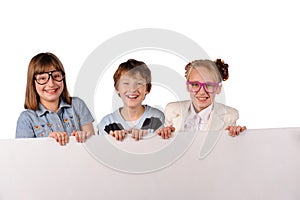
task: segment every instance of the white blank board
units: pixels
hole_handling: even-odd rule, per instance
[[[49,199],[128,199],[132,200],[173,199],[187,199],[191,200],[206,199],[223,199],[238,200],[245,199],[249,200],[260,199],[296,200],[300,199],[300,128],[281,128],[272,129],[247,130],[239,136],[234,138],[228,136],[227,132],[223,131],[218,134],[201,132],[196,134],[190,133],[178,133],[169,140],[163,140],[157,136],[136,142],[129,137],[122,142],[115,141],[111,138],[101,135],[94,136],[83,144],[77,142],[72,138],[66,146],[60,146],[52,138],[30,139],[20,139],[0,140],[0,199],[28,199],[32,200]],[[172,162],[166,162],[162,159],[174,153],[182,152]],[[134,156],[126,158],[110,149],[109,145],[117,147],[117,151],[126,153]],[[182,145],[179,141],[189,141],[185,138],[193,138],[187,147],[182,151]],[[213,135],[218,136],[210,141],[209,137]],[[151,167],[143,171],[143,170],[147,166]],[[109,158],[110,164],[105,161]],[[159,156],[165,153],[164,157]],[[160,164],[164,165],[159,168]]]

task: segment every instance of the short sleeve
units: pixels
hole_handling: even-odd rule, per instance
[[[32,124],[32,120],[28,112],[30,111],[23,111],[20,115],[17,122],[16,133],[16,138],[34,138],[35,136],[33,128],[34,128]]]
[[[77,119],[78,117],[79,126],[81,127],[89,123],[91,123],[95,120],[94,119],[90,111],[87,106],[83,100],[77,97],[73,97],[72,100],[72,106],[75,112]]]

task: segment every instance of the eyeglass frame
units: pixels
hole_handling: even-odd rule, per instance
[[[48,83],[50,79],[51,76],[52,80],[54,80],[58,82],[59,82],[63,81],[65,77],[65,73],[63,71],[59,70],[51,70],[53,71],[46,72],[36,73],[34,76],[34,80],[40,85],[44,85]],[[47,74],[48,76],[48,78],[46,82],[42,84],[37,81],[37,75],[41,75],[42,74]],[[62,79],[60,80],[56,80],[58,79],[53,78],[52,73],[53,73],[55,72],[61,72],[62,76]]]
[[[187,90],[190,92],[194,93],[198,93],[201,89],[203,86],[204,91],[209,94],[212,94],[216,92],[217,90],[222,84],[221,82],[204,82],[204,83],[197,81],[188,81],[186,82]],[[197,91],[193,91],[189,90],[189,86],[191,83],[195,83],[200,85],[199,89]],[[210,84],[216,86],[215,90],[212,92],[210,92],[206,90],[207,84]]]

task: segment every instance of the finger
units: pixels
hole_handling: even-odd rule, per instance
[[[64,138],[64,142],[66,145],[69,141],[69,137],[68,133],[64,132],[63,131]]]
[[[170,127],[171,132],[174,132],[175,131],[175,127],[173,127],[173,125],[168,126]]]
[[[165,127],[162,131],[161,136],[164,140],[165,138],[166,132],[165,134],[166,130]]]
[[[56,140],[57,143],[59,141],[56,133],[54,132],[49,132],[51,133],[47,136],[53,138]]]
[[[64,145],[64,139],[63,135],[59,132],[57,132],[57,135],[58,141],[60,145]]]
[[[142,139],[144,132],[144,130],[140,130],[138,134],[138,140]]]
[[[80,131],[80,143],[86,142],[85,141],[87,137],[87,132],[85,131]]]
[[[115,137],[115,135],[113,131],[110,131],[109,134],[110,135],[113,137]]]
[[[155,132],[160,136],[161,136],[161,129],[160,129]]]
[[[121,142],[125,137],[125,131],[123,130],[122,129],[119,133],[119,138]]]
[[[133,136],[134,134],[134,138],[137,142],[139,139],[139,132],[136,130],[135,129]]]
[[[167,130],[165,129],[162,135],[163,140],[164,139],[167,139]]]
[[[60,136],[61,142],[59,142],[63,145],[67,144],[66,143],[65,139],[66,141],[66,137],[67,133],[66,135],[65,132],[61,132],[60,134],[61,138]]]
[[[233,137],[235,136],[234,131],[232,126],[230,126],[228,127],[229,135]]]
[[[131,137],[134,139],[136,139],[137,135],[137,131],[134,129],[132,129],[131,132]]]
[[[117,139],[115,140],[119,140],[119,135],[118,131],[115,131],[114,133],[114,137]]]
[[[126,133],[123,129],[122,131],[122,137],[124,140]]]
[[[122,135],[122,131],[117,131],[115,132],[116,138],[118,141],[122,141],[123,139]]]
[[[230,126],[229,126],[224,129],[227,130],[228,130],[228,133],[231,137],[232,135],[232,129],[231,131],[232,127]]]
[[[143,129],[142,134],[143,137],[147,135],[148,134],[148,130],[144,130]]]
[[[82,140],[82,142],[85,142],[89,136],[89,132],[85,131],[83,131]]]
[[[238,136],[239,135],[241,131],[241,127],[239,126],[237,127],[236,127],[235,131],[235,135]]]
[[[166,135],[164,131],[161,136],[163,139],[166,139],[166,136],[164,135]]]
[[[170,138],[172,134],[172,133],[171,129],[168,129],[168,135],[167,133],[168,138]]]
[[[163,139],[168,139],[169,135],[170,128],[168,127],[167,126],[164,130],[163,135]]]
[[[76,140],[77,142],[82,143],[83,139],[83,131],[77,131],[77,135]]]
[[[79,142],[79,131],[75,131],[73,135],[74,137],[75,135],[76,142]]]
[[[71,134],[71,136],[75,136],[75,135],[77,131],[75,130],[73,130]]]
[[[55,142],[59,142],[59,137],[57,135],[53,135],[55,136],[51,136],[57,141]]]

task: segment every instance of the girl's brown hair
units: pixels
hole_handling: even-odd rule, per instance
[[[53,54],[48,52],[46,53],[40,53],[33,57],[30,62],[28,67],[27,76],[27,81],[26,90],[25,101],[24,105],[25,109],[37,110],[39,109],[39,105],[40,99],[35,87],[35,75],[39,73],[45,72],[47,70],[52,66],[57,70],[62,71],[64,74],[65,72],[64,68],[60,60]],[[70,105],[72,100],[69,94],[66,83],[66,77],[64,77],[63,82],[64,84],[64,88],[61,95],[61,99]]]

